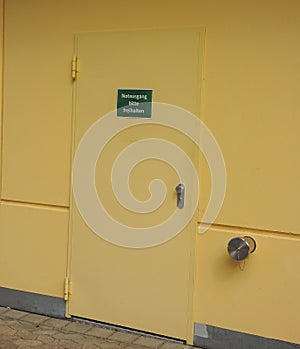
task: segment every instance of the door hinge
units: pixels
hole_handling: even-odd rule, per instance
[[[69,300],[71,293],[72,295],[71,288],[72,284],[70,279],[67,277],[65,278],[64,293],[64,300],[67,301]]]
[[[78,56],[73,56],[72,61],[72,65],[71,70],[72,78],[74,81],[77,80],[79,74],[80,68],[80,62]]]

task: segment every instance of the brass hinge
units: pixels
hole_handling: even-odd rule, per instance
[[[74,81],[77,80],[79,73],[80,69],[80,65],[79,65],[80,63],[79,58],[77,56],[73,56],[72,61],[72,66],[71,70],[72,78]]]
[[[71,287],[72,285],[70,280],[67,276],[65,279],[64,292],[64,300],[67,301],[69,300],[70,296],[72,293]]]

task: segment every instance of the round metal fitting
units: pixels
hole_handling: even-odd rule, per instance
[[[237,261],[241,261],[246,259],[249,255],[249,254],[254,252],[256,248],[256,243],[255,241],[252,237],[246,236],[242,237],[236,237],[230,240],[228,244],[227,249],[229,256],[233,259]]]

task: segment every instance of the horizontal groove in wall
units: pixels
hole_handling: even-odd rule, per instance
[[[17,206],[29,207],[54,209],[65,211],[69,211],[69,206],[65,206],[59,205],[50,204],[38,203],[21,201],[13,200],[1,199],[0,202],[0,204],[16,205]]]
[[[198,227],[201,223],[202,226],[212,229],[220,231],[223,231],[228,230],[232,232],[240,232],[242,231],[246,233],[253,233],[269,235],[272,234],[284,237],[288,236],[292,238],[300,238],[300,231],[299,233],[295,232],[288,232],[272,230],[264,229],[253,228],[237,226],[233,226],[222,224],[210,224],[199,222],[198,223]]]
[[[199,227],[200,223],[202,226],[221,231],[228,230],[234,232],[238,232],[245,231],[243,232],[248,233],[267,234],[265,235],[273,234],[284,237],[288,236],[292,238],[300,238],[300,233],[294,232],[286,232],[273,230],[253,228],[227,225],[221,224],[206,224],[208,223],[197,222]],[[30,207],[42,208],[55,209],[65,211],[69,211],[70,207],[68,206],[57,205],[49,204],[37,203],[21,201],[4,199],[0,199],[0,203],[11,205],[15,205],[19,206]]]

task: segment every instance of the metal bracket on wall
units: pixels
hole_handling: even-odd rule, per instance
[[[77,56],[73,56],[72,60],[71,73],[72,78],[74,81],[77,80],[80,70],[80,62],[78,57]]]
[[[72,287],[71,280],[67,277],[65,278],[64,293],[64,300],[67,301],[68,301],[72,292],[71,291],[71,285]]]

